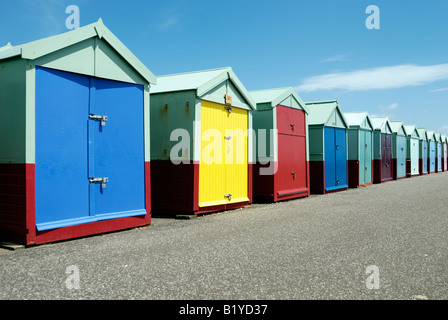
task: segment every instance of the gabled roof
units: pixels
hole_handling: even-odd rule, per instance
[[[441,142],[441,134],[439,133],[434,133],[435,141],[440,142]]]
[[[371,121],[374,128],[374,130],[378,130],[383,131],[384,128],[387,126],[392,133],[392,129],[391,124],[388,118],[389,117],[371,117]]]
[[[441,138],[443,143],[447,143],[447,136],[445,135],[441,135]]]
[[[65,48],[94,37],[104,40],[148,82],[154,84],[157,82],[154,74],[139,60],[135,56],[103,23],[100,18],[98,22],[58,35],[34,41],[13,47],[9,42],[5,47],[0,48],[0,60],[19,56],[23,59],[34,60],[54,52]]]
[[[350,127],[362,127],[364,123],[368,122],[367,123],[368,125],[373,131],[373,126],[369,117],[368,112],[353,112],[349,113],[345,112],[344,116],[347,122]]]
[[[407,136],[412,137],[412,136],[417,137],[419,137],[419,133],[418,133],[416,125],[406,125],[404,126],[406,131]]]
[[[417,131],[421,140],[426,140],[428,139],[427,134],[427,130],[424,128],[417,128]]]
[[[309,125],[325,125],[329,121],[331,116],[336,112],[338,113],[345,127],[350,128],[340,108],[337,100],[330,100],[328,101],[323,101],[307,102],[305,103],[309,110],[309,117],[308,121]]]
[[[396,133],[398,135],[403,136],[407,136],[408,134],[407,130],[402,121],[390,121],[390,125],[392,130],[392,133]]]
[[[283,88],[279,88],[262,90],[253,91],[249,92],[252,97],[257,104],[269,104],[273,108],[281,103],[289,97],[292,97],[301,108],[307,113],[309,113],[308,109],[303,101],[292,87],[287,87]]]
[[[427,131],[428,140],[436,141],[435,140],[435,135],[434,131]]]
[[[226,68],[213,69],[193,72],[159,76],[157,78],[158,80],[157,85],[151,88],[151,93],[154,94],[168,92],[195,90],[198,97],[202,97],[214,88],[226,80],[230,80],[234,86],[235,86],[252,109],[256,109],[256,103],[253,99],[230,67],[224,67]]]

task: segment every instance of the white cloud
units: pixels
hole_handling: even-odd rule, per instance
[[[439,128],[438,128],[437,132],[439,132],[443,134],[448,134],[448,125],[445,125],[443,126]]]
[[[386,107],[386,109],[394,110],[398,108],[399,104],[398,106],[398,103],[394,103]]]
[[[329,62],[344,61],[346,60],[346,56],[344,55],[336,55],[331,57],[330,57],[323,60],[320,62]]]
[[[337,89],[351,91],[360,91],[398,88],[412,86],[419,86],[441,80],[448,80],[448,64],[440,64],[438,65],[423,66],[413,65],[401,65],[366,69],[349,72],[332,73],[323,75],[306,78],[301,85],[294,88],[300,92],[308,92],[322,90],[333,90]]]
[[[173,14],[175,15],[168,16],[164,18],[163,22],[160,23],[159,26],[161,29],[166,30],[176,25],[180,22],[180,14]]]
[[[443,88],[431,90],[430,92],[437,92],[448,91],[448,86],[447,88]]]

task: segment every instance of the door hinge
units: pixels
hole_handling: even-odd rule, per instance
[[[101,121],[101,126],[105,126],[106,124],[107,119],[108,121],[108,117],[103,115],[94,115],[90,114],[89,117],[90,120]]]
[[[106,183],[108,183],[108,177],[103,177],[105,178],[89,178],[89,180],[90,184],[95,183],[101,183],[101,188],[106,188]]]

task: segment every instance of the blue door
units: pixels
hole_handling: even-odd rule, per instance
[[[335,138],[336,140],[335,133],[335,128],[329,127],[324,129],[325,149],[325,189],[328,191],[336,188],[336,157]]]
[[[325,188],[327,192],[336,189],[347,188],[347,161],[346,130],[344,129],[329,127],[324,128],[325,142]]]
[[[89,179],[97,179],[90,184],[91,215],[101,219],[106,219],[146,214],[145,207],[144,154],[143,90],[142,86],[94,78],[91,84],[91,96],[95,99],[90,104],[89,137]]]
[[[335,128],[336,148],[336,188],[347,188],[347,157],[346,134],[346,130],[339,128]]]
[[[146,214],[145,207],[144,177],[143,88],[140,86],[98,79],[86,76],[38,67],[36,67],[35,128],[35,178],[36,224],[38,231],[46,230],[92,222],[100,220]],[[99,121],[97,115],[108,115],[107,121]],[[99,183],[98,178],[108,178]]]
[[[88,170],[87,129],[87,119],[89,103],[89,90],[90,82],[89,77],[53,70],[36,67],[35,125],[35,197],[36,223],[38,230],[45,230],[73,224],[82,223],[89,218],[89,189],[87,181]]]
[[[436,150],[436,144],[434,141],[430,141],[429,155],[430,165],[429,169],[431,174],[432,173],[435,172],[435,168]]]

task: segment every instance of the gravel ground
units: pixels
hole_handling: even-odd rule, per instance
[[[252,207],[185,220],[154,218],[152,226],[12,251],[0,249],[0,299],[138,299],[159,300],[180,299],[235,300],[344,299],[448,299],[448,173],[441,173],[359,188],[337,193],[272,204],[256,204]],[[66,273],[67,266],[75,266],[79,271],[79,289],[68,289],[66,282],[70,275]],[[365,272],[368,266],[377,266],[379,273],[374,284],[379,284],[379,289],[367,289],[366,280],[371,274]]]

